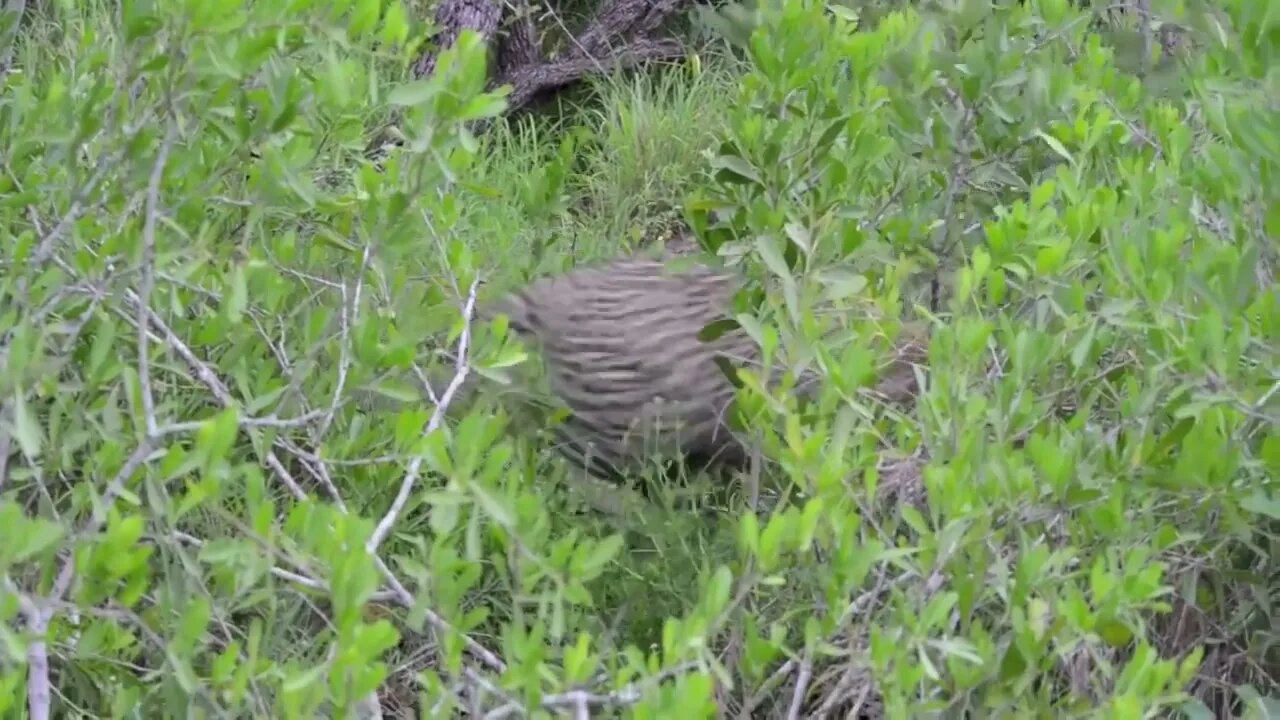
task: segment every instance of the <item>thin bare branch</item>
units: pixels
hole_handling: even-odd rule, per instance
[[[795,660],[791,659],[786,661],[776,670],[759,686],[748,700],[744,703],[738,716],[742,720],[746,720],[752,717],[752,713],[756,707],[768,697],[790,674],[794,672],[797,664]]]
[[[615,690],[603,693],[580,690],[544,695],[539,706],[543,709],[550,711],[581,708],[618,708],[636,704],[648,689],[669,679],[697,669],[699,664],[691,661],[673,667]],[[522,702],[511,701],[485,714],[485,720],[499,720],[518,715],[523,715],[526,711]]]
[[[513,88],[507,99],[508,111],[514,111],[526,105],[544,92],[577,82],[591,74],[630,68],[649,61],[668,60],[683,57],[685,50],[682,44],[675,40],[655,40],[644,38],[631,41],[626,47],[602,57],[594,56],[576,56],[568,59],[515,68],[498,78],[497,85],[510,84]]]
[[[470,653],[492,670],[500,673],[506,671],[506,664],[495,654],[467,635],[459,632],[435,612],[428,609],[425,615],[427,622],[438,632],[457,633]],[[395,595],[396,599],[405,607],[414,608],[414,598],[385,563],[379,555],[373,555],[373,561]]]
[[[318,444],[326,434],[341,402],[351,364],[351,328],[358,319],[365,272],[368,267],[371,253],[371,246],[366,244],[361,257],[361,262],[356,272],[356,281],[349,297],[347,284],[340,285],[343,300],[340,318],[341,326],[341,338],[338,377],[329,409],[323,420],[312,435],[312,444]]]
[[[3,492],[7,480],[8,464],[8,460],[11,449],[11,434],[6,430],[2,430],[10,423],[11,412],[9,408],[9,402],[0,403],[0,492]]]
[[[941,218],[933,244],[937,265],[930,279],[930,311],[936,313],[941,303],[941,275],[944,269],[945,260],[949,255],[954,244],[954,220],[953,216],[956,195],[959,188],[963,184],[968,156],[968,141],[974,125],[974,112],[972,107],[965,103],[958,93],[944,87],[949,99],[960,111],[959,129],[953,156],[953,161],[947,179]]]
[[[469,373],[468,359],[472,321],[474,314],[479,280],[478,276],[472,283],[463,310],[464,323],[459,340],[454,376],[437,403],[432,415],[423,432],[424,436],[435,432],[443,421],[448,407]],[[417,454],[410,463],[398,493],[390,508],[378,524],[366,545],[366,550],[372,554],[376,553],[379,546],[390,532],[412,493],[423,461],[423,455]]]
[[[787,716],[788,720],[799,720],[804,701],[812,674],[812,659],[807,654],[800,663],[796,684]]]
[[[160,185],[169,154],[177,135],[176,124],[170,119],[149,177],[146,195],[141,262],[142,277],[139,292],[142,301],[137,310],[137,323],[138,371],[145,426],[148,437],[155,437],[158,424],[155,414],[155,405],[150,373],[149,345],[147,312],[154,287],[156,232],[156,223],[159,210]]]

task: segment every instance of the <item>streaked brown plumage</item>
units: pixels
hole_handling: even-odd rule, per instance
[[[552,391],[570,410],[570,417],[555,430],[559,453],[599,477],[616,480],[646,458],[683,459],[687,468],[740,469],[749,457],[746,445],[728,426],[735,389],[717,361],[718,357],[759,370],[760,349],[743,330],[735,328],[705,342],[700,337],[705,327],[727,316],[741,279],[733,272],[714,268],[691,257],[697,246],[680,238],[666,243],[663,258],[628,257],[540,279],[477,310],[482,319],[505,314],[515,332],[540,347]],[[918,329],[901,333],[881,367],[877,384],[866,390],[872,398],[901,407],[912,402],[917,394],[916,368],[926,360],[927,344]],[[795,391],[810,396],[822,374],[811,370],[801,377]]]
[[[738,285],[733,275],[702,265],[674,268],[660,259],[629,258],[534,281],[486,309],[485,315],[506,314],[513,330],[541,347],[552,391],[568,406],[572,416],[557,430],[560,452],[598,476],[616,478],[623,469],[646,455],[679,456],[701,466],[737,466],[745,460],[745,449],[725,424],[735,389],[715,360],[721,354],[738,365],[759,354],[747,334],[734,329],[704,343],[698,336],[706,325],[725,316]]]

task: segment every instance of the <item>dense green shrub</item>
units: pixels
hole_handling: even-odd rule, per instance
[[[759,405],[767,445],[819,510],[742,526],[760,573],[776,571],[781,553],[826,551],[852,569],[818,578],[814,607],[853,607],[838,600],[877,586],[866,575],[900,583],[854,624],[840,613],[816,613],[800,647],[801,658],[829,656],[832,636],[867,634],[869,664],[891,707],[1074,715],[1095,706],[1118,718],[1178,704],[1206,650],[1167,625],[1231,614],[1230,643],[1249,648],[1248,670],[1210,649],[1212,673],[1275,682],[1268,616],[1277,578],[1271,560],[1276,460],[1276,194],[1268,180],[1280,151],[1271,46],[1254,27],[1261,5],[1237,2],[1224,16],[1189,12],[1187,22],[1240,29],[1186,63],[1187,93],[1157,100],[1134,75],[1117,71],[1113,54],[1065,2],[1045,2],[994,14],[971,4],[946,17],[894,14],[869,33],[799,2],[772,12],[746,45],[755,69],[745,78],[727,139],[714,160],[718,180],[693,207],[711,246],[756,258],[777,325],[761,328],[763,345],[829,373],[822,411],[802,418],[779,397]],[[899,332],[896,320],[931,304],[928,277],[951,276],[934,316],[927,386],[915,417],[859,424],[851,392],[873,361],[866,339]],[[869,468],[891,448],[928,458],[921,475],[928,506],[880,513],[865,505],[878,481]],[[866,322],[855,312],[813,312],[819,300],[839,304],[852,288],[879,301],[880,317]],[[850,330],[847,349],[830,345],[831,323]],[[1205,571],[1208,559],[1232,563],[1240,575]],[[801,547],[765,543],[771,537],[801,539]]]
[[[605,111],[558,135],[534,121],[472,135],[473,123],[503,114],[502,91],[486,91],[486,48],[465,34],[428,80],[402,80],[421,28],[399,2],[182,2],[44,7],[16,34],[0,107],[0,358],[0,710],[5,716],[94,715],[340,716],[372,707],[443,717],[465,708],[498,717],[584,711],[640,717],[803,716],[875,703],[888,716],[1196,717],[1277,710],[1280,655],[1275,646],[1280,299],[1276,283],[1280,229],[1280,19],[1266,0],[1152,3],[1167,25],[1139,30],[1190,38],[1174,57],[1123,57],[1068,0],[887,10],[864,28],[846,6],[799,0],[728,12],[717,27],[738,46],[705,70],[668,70],[705,100],[662,105],[697,113],[707,161],[689,175],[690,145],[661,145],[681,124],[616,122]],[[448,409],[455,382],[422,404],[416,379],[446,369],[499,384],[531,361],[502,325],[470,323],[477,297],[538,271],[626,244],[591,231],[645,225],[633,215],[664,202],[681,208],[707,249],[751,278],[738,318],[774,362],[816,370],[828,380],[811,406],[744,373],[739,413],[771,464],[709,522],[677,511],[646,520],[648,551],[611,523],[577,514],[565,469],[543,461],[536,430],[494,391]],[[864,393],[905,338],[929,337],[918,402],[906,413]],[[370,135],[392,121],[405,142],[382,159],[365,157]],[[604,147],[640,136],[652,143],[627,156]],[[753,498],[771,489],[780,499],[766,511]]]

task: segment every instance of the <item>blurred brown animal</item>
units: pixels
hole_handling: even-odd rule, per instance
[[[535,341],[544,356],[552,392],[568,405],[571,415],[556,431],[559,452],[598,477],[616,479],[637,460],[652,455],[681,459],[694,468],[741,467],[747,459],[746,449],[725,423],[736,390],[715,359],[720,355],[736,365],[752,362],[759,353],[754,341],[737,328],[705,342],[698,336],[709,323],[726,316],[738,285],[733,275],[702,265],[675,269],[660,259],[630,258],[540,279],[485,309],[484,315],[506,314],[515,333]]]
[[[700,336],[709,324],[728,317],[741,278],[686,257],[696,250],[669,243],[660,258],[630,257],[537,280],[482,310],[484,318],[505,313],[516,333],[540,346],[553,393],[566,404],[571,416],[554,430],[560,454],[600,478],[617,480],[638,460],[654,457],[681,461],[692,470],[736,470],[744,467],[750,455],[742,439],[727,425],[736,390],[717,360],[723,358],[736,367],[760,368],[759,347],[737,326],[705,341]],[[914,367],[925,360],[925,345],[909,338],[897,346],[872,394],[893,404],[911,401],[917,391]],[[819,374],[810,371],[800,377],[795,391],[809,397],[818,387]]]

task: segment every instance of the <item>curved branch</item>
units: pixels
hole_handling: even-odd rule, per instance
[[[602,4],[599,10],[583,32],[578,35],[573,45],[576,57],[603,57],[617,50],[628,48],[636,42],[654,32],[673,14],[683,6],[693,4],[688,0],[614,0]],[[618,48],[620,42],[625,48]]]
[[[510,84],[513,88],[508,98],[508,113],[517,110],[545,91],[556,89],[574,83],[593,73],[627,69],[648,61],[674,59],[684,55],[684,47],[676,40],[654,40],[645,38],[631,41],[625,48],[604,57],[577,57],[530,66],[516,67],[499,78],[497,85]]]

